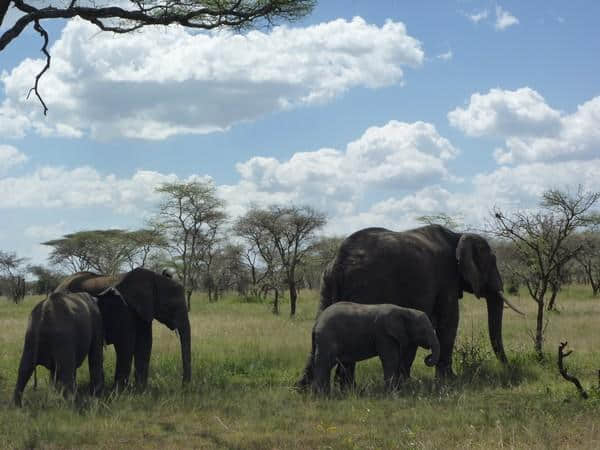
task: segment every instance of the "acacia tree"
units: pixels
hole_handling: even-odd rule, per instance
[[[251,209],[247,214],[237,219],[233,227],[234,233],[245,241],[246,245],[243,254],[243,261],[250,275],[250,280],[253,297],[259,298],[271,291],[274,293],[273,308],[273,314],[279,314],[279,295],[283,282],[283,267],[274,243],[262,222],[258,209]]]
[[[23,265],[26,259],[17,257],[16,253],[12,253],[0,251],[0,276],[5,278],[8,290],[7,295],[16,303],[23,299],[26,293],[26,288],[25,279],[23,275]]]
[[[589,212],[600,198],[600,193],[587,193],[580,186],[574,195],[558,190],[548,190],[543,194],[539,211],[518,211],[508,215],[496,208],[493,213],[491,229],[494,234],[501,239],[508,240],[514,244],[514,255],[518,262],[513,269],[513,276],[519,278],[526,287],[531,297],[537,304],[536,326],[534,338],[534,348],[539,357],[543,359],[543,345],[545,325],[544,312],[548,294],[552,291],[552,281],[565,263],[577,255],[581,249],[581,245],[566,245],[570,237],[578,230],[590,225],[596,218]]]
[[[69,272],[75,272],[92,270],[104,274],[113,275],[121,271],[126,265],[131,269],[144,266],[151,251],[165,245],[165,241],[158,231],[146,229],[131,231],[115,229],[108,230],[87,230],[65,235],[61,238],[42,243],[53,248],[49,256],[49,262],[65,269]]]
[[[46,58],[46,64],[37,76],[32,90],[37,96],[43,107],[45,115],[48,109],[38,91],[39,79],[50,66],[51,56],[47,48],[49,37],[40,21],[52,19],[70,19],[78,17],[96,26],[99,30],[125,34],[147,26],[176,24],[191,29],[209,30],[227,28],[237,30],[241,30],[253,27],[270,26],[278,20],[295,20],[308,14],[314,6],[316,0],[128,0],[47,0],[40,6],[40,2],[33,0],[0,0],[0,25],[4,25],[9,7],[15,8],[21,16],[12,24],[7,24],[8,28],[0,36],[0,53],[31,24],[43,40],[42,51]]]
[[[319,286],[322,274],[327,265],[333,260],[344,238],[336,236],[323,236],[315,241],[303,261],[299,268],[302,275],[302,279],[306,287],[313,289]]]
[[[577,240],[579,240],[582,248],[576,257],[577,262],[583,270],[587,281],[591,284],[593,296],[596,297],[600,291],[600,232],[596,231],[590,231],[577,236]]]
[[[462,215],[452,216],[446,213],[442,212],[430,215],[425,215],[417,217],[416,220],[421,223],[425,225],[439,224],[454,231],[463,230],[465,229],[464,221],[464,217]]]
[[[297,284],[296,271],[311,249],[315,239],[315,232],[326,224],[325,215],[307,206],[287,206],[275,205],[264,209],[254,207],[238,220],[235,228],[241,236],[251,234],[262,240],[262,248],[272,248],[275,259],[279,262],[290,296],[290,312],[293,317],[296,311],[297,295]],[[277,267],[274,261],[270,267]]]
[[[35,276],[36,280],[33,286],[35,294],[44,294],[46,295],[53,291],[60,283],[64,276],[65,275],[61,273],[40,265],[28,266],[28,272]]]
[[[184,183],[164,183],[155,190],[164,195],[154,222],[158,228],[162,230],[167,239],[169,251],[176,261],[178,274],[185,290],[189,309],[191,306],[190,302],[193,291],[199,287],[201,278],[201,272],[199,268],[203,263],[203,259],[207,254],[205,250],[212,245],[212,241],[218,237],[218,231],[225,222],[224,202],[216,196],[216,190],[213,184],[209,182],[193,182]]]

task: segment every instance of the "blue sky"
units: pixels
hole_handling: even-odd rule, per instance
[[[52,40],[53,67],[39,85],[50,111],[44,119],[36,99],[24,100],[40,62],[40,39],[30,28],[0,56],[0,248],[43,263],[47,250],[38,243],[80,229],[141,227],[159,201],[153,187],[166,180],[213,180],[233,217],[244,212],[250,201],[262,204],[289,202],[314,206],[328,213],[327,234],[345,234],[366,226],[384,226],[399,230],[415,226],[417,216],[441,212],[462,216],[470,225],[482,225],[494,205],[507,209],[532,207],[543,190],[552,187],[600,190],[600,57],[600,3],[593,1],[471,1],[423,2],[322,0],[310,16],[297,23],[238,36],[226,33],[192,34],[177,28],[150,29],[126,38],[101,33],[78,20],[46,24]]]

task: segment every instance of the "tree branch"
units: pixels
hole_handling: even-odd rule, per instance
[[[587,399],[588,395],[577,378],[573,375],[569,374],[564,366],[564,359],[570,355],[573,352],[571,351],[564,352],[564,348],[568,345],[567,341],[560,343],[558,350],[558,363],[559,371],[564,379],[574,384],[578,390],[583,399]]]
[[[31,88],[27,96],[27,100],[33,90],[45,110],[43,112],[46,116],[48,109],[44,101],[40,95],[38,89],[39,81],[41,77],[49,68],[51,59],[50,55],[47,50],[48,41],[49,41],[48,35],[46,31],[40,24],[38,20],[36,20],[34,25],[34,29],[42,36],[44,40],[44,44],[41,50],[46,56],[46,63],[42,70],[39,72],[35,78],[35,82],[34,87]]]

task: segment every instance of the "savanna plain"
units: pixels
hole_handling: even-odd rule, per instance
[[[22,410],[10,406],[29,312],[42,297],[31,296],[17,305],[0,298],[0,448],[233,448],[280,449],[357,448],[600,448],[600,398],[598,374],[600,367],[600,298],[593,298],[586,286],[571,286],[563,290],[558,300],[559,312],[549,313],[545,344],[546,359],[540,363],[534,354],[531,332],[535,325],[535,303],[523,292],[509,299],[527,314],[524,318],[507,309],[504,315],[504,342],[511,365],[504,367],[496,361],[489,344],[485,302],[466,294],[461,301],[461,320],[454,357],[455,379],[442,383],[434,380],[434,371],[423,364],[424,350],[419,350],[410,380],[392,395],[385,392],[378,358],[357,364],[357,389],[345,394],[334,389],[328,399],[300,393],[292,389],[309,353],[311,331],[318,300],[317,291],[301,291],[296,318],[289,318],[284,302],[280,316],[272,315],[269,303],[246,302],[232,295],[212,304],[199,294],[192,300],[192,383],[182,389],[180,352],[177,336],[155,321],[149,387],[144,393],[126,392],[97,399],[82,394],[74,401],[66,401],[49,387],[47,370],[37,367],[38,389],[27,386]],[[573,386],[561,377],[557,368],[557,347],[565,339],[574,352],[565,360],[569,371],[578,377],[591,396],[582,400]],[[113,347],[105,347],[105,381],[111,386],[115,362]],[[86,391],[89,377],[86,361],[78,371],[79,390]]]

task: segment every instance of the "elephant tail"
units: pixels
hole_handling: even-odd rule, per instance
[[[25,387],[36,367],[38,359],[40,332],[42,321],[47,300],[45,300],[37,305],[32,312],[29,321],[28,327],[26,333],[22,356],[19,365],[17,381],[13,397],[14,404],[19,407],[21,406],[22,395]],[[34,377],[34,383],[37,387],[37,376]]]

